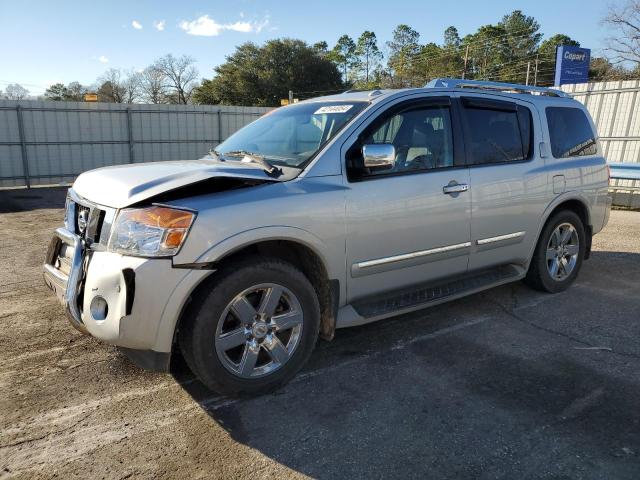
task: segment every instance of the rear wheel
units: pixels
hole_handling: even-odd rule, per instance
[[[554,215],[547,223],[541,234],[525,280],[527,284],[539,290],[554,293],[567,289],[573,282],[577,276],[581,267],[585,252],[586,244],[585,229],[580,217],[572,211],[561,211]]]
[[[314,347],[318,334],[320,319],[320,310],[315,290],[304,274],[291,265],[280,260],[252,257],[239,264],[231,265],[221,271],[211,289],[198,299],[188,314],[179,334],[180,346],[192,370],[207,386],[221,393],[234,395],[243,393],[254,394],[264,393],[279,387],[292,378],[308,359]]]

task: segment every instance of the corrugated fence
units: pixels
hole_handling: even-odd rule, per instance
[[[72,182],[77,175],[87,170],[110,165],[155,161],[199,158],[238,129],[267,112],[270,108],[202,105],[153,105],[1,100],[0,105],[0,187],[46,185]]]
[[[605,156],[609,162],[633,162],[640,163],[640,80],[605,82],[565,85],[561,88],[570,94],[577,100],[584,104],[590,112],[596,124]]]
[[[595,82],[590,83],[565,85],[561,88],[587,107],[596,125],[604,154],[609,163],[631,163],[640,164],[640,80],[629,81]],[[612,180],[612,188],[614,204],[619,206],[640,207],[640,180]]]

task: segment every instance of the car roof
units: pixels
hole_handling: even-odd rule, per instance
[[[342,93],[312,98],[300,103],[316,102],[351,101],[362,101],[370,103],[376,103],[409,92],[413,93],[438,94],[449,95],[453,93],[470,93],[484,95],[499,96],[514,100],[520,100],[534,103],[555,104],[565,104],[569,103],[575,106],[583,106],[580,102],[576,101],[571,95],[554,89],[494,82],[466,81],[463,88],[457,87],[463,82],[459,80],[445,79],[450,81],[451,86],[444,87],[440,86],[429,86],[413,88],[395,89],[357,90],[346,91]]]

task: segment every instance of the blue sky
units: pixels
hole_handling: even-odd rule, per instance
[[[300,38],[310,43],[325,39],[331,46],[344,32],[356,38],[363,30],[373,30],[382,44],[390,38],[393,28],[400,23],[407,23],[421,33],[421,42],[441,42],[444,29],[450,25],[456,26],[462,36],[475,30],[479,25],[496,22],[506,13],[518,8],[538,19],[545,37],[561,32],[569,35],[600,54],[608,32],[599,23],[606,10],[607,2],[592,0],[540,0],[516,3],[504,0],[485,2],[462,0],[441,2],[400,0],[386,1],[342,1],[208,0],[157,1],[145,0],[112,0],[108,2],[0,0],[0,89],[4,89],[7,82],[20,82],[35,95],[43,93],[47,85],[59,81],[66,83],[76,80],[91,85],[107,68],[140,69],[166,53],[191,55],[195,58],[201,77],[211,77],[215,66],[223,62],[225,57],[233,52],[235,46],[246,41],[261,43],[271,38],[284,37]]]

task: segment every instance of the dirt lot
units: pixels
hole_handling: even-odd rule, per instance
[[[172,375],[147,373],[131,365],[116,349],[76,333],[67,323],[60,306],[42,283],[41,262],[53,228],[62,221],[63,189],[0,192],[0,323],[0,477],[43,478],[116,478],[163,477],[198,478],[290,477],[345,478],[640,478],[640,213],[614,211],[608,228],[595,239],[593,257],[585,264],[577,285],[561,295],[545,295],[518,284],[502,287],[447,305],[363,327],[339,331],[333,343],[320,342],[310,364],[290,385],[275,394],[254,399],[228,400],[206,391],[181,364]]]

